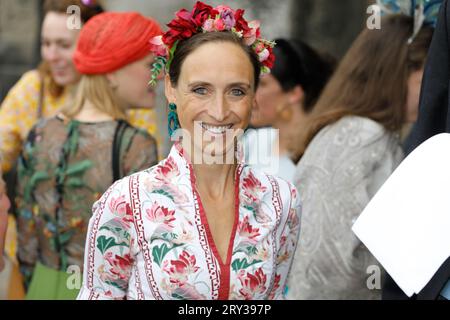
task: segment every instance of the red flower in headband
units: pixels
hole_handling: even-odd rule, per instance
[[[237,9],[235,15],[236,24],[235,27],[236,31],[241,32],[241,30],[244,34],[250,31],[250,29],[247,22],[243,17],[245,10],[241,9]]]
[[[163,34],[162,38],[156,38],[151,41],[152,52],[157,56],[157,61],[152,70],[152,79],[150,83],[154,84],[159,73],[162,69],[164,65],[168,68],[173,57],[173,48],[178,41],[187,39],[198,33],[205,32],[217,32],[228,31],[232,32],[242,39],[245,44],[253,49],[257,55],[262,65],[261,73],[268,73],[274,62],[274,57],[272,49],[275,43],[262,39],[261,40],[260,25],[258,21],[247,22],[243,16],[245,11],[242,9],[233,10],[227,6],[221,5],[214,8],[199,1],[195,5],[191,12],[185,9],[179,10],[176,14],[176,18],[168,24],[169,30]]]
[[[175,42],[179,40],[188,38],[192,36],[193,34],[197,33],[197,27],[192,21],[191,17],[191,13],[183,9],[176,13],[177,19],[172,20],[168,25],[169,29],[166,33],[163,34],[163,41],[169,48],[172,47]]]
[[[206,20],[210,17],[215,17],[215,16],[220,13],[212,7],[201,2],[197,2],[194,7],[192,11],[192,19],[195,24],[197,28],[202,28],[203,25]]]
[[[267,59],[266,59],[261,63],[265,66],[270,69],[272,69],[275,61],[275,56],[273,52],[273,48],[269,46],[265,49],[268,50],[268,55]]]

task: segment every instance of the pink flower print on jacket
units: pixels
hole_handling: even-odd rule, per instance
[[[252,244],[256,244],[258,241],[257,237],[260,235],[259,230],[259,228],[255,228],[249,223],[249,219],[247,215],[239,224],[238,228],[240,237],[245,239]]]
[[[176,204],[186,204],[189,200],[185,193],[179,189],[178,180],[180,178],[180,174],[179,169],[172,157],[168,157],[164,163],[156,168],[156,173],[154,177],[146,179],[144,182],[145,187],[148,192],[162,195],[168,198]]]
[[[134,261],[130,254],[126,254],[122,257],[123,256],[116,255],[111,252],[107,252],[104,256],[104,259],[108,262],[110,266],[109,270],[105,273],[105,266],[101,265],[99,269],[99,273],[102,280],[111,285],[117,288],[126,289],[128,285],[128,280],[130,276],[131,272],[131,267]]]
[[[165,261],[164,263],[163,270],[169,275],[170,279],[170,283],[177,284],[178,286],[182,286],[188,282],[188,277],[191,275],[196,273],[200,268],[196,265],[196,260],[195,256],[190,254],[184,249],[177,260]]]
[[[116,276],[116,278],[121,280],[128,279],[131,271],[131,267],[133,263],[133,259],[131,258],[130,254],[125,254],[123,257],[118,255],[114,255],[113,253],[109,252],[105,254],[105,258],[111,266],[110,270],[109,271],[110,273]]]
[[[163,183],[173,183],[174,181],[180,174],[179,170],[177,165],[172,157],[168,157],[167,159],[162,166],[158,166],[156,170],[156,175],[155,179]]]
[[[250,171],[249,175],[243,179],[243,183],[244,195],[245,195],[247,199],[246,203],[251,204],[252,204],[259,201],[261,194],[265,192],[267,188],[261,184],[261,182],[254,176],[253,172]]]
[[[241,200],[244,207],[248,210],[252,212],[257,222],[264,225],[265,224],[272,222],[272,220],[269,215],[265,213],[261,205],[261,198],[263,198],[263,193],[268,189],[262,185],[260,181],[256,179],[252,172],[248,176],[243,179],[243,186],[244,192],[242,193]]]
[[[257,245],[259,241],[258,237],[260,236],[260,229],[252,226],[249,222],[249,217],[245,216],[243,220],[239,222],[237,230],[238,234],[239,234],[240,240],[238,244],[234,250],[234,254],[238,252],[243,252],[247,255],[251,256],[255,256],[258,252]]]
[[[157,202],[154,202],[151,209],[146,209],[146,216],[151,222],[163,225],[167,231],[171,231],[173,228],[172,222],[176,220],[174,216],[175,212],[175,210],[170,210],[167,208],[158,204]]]
[[[109,208],[114,215],[119,218],[118,220],[114,219],[117,221],[121,223],[123,227],[127,229],[130,228],[130,225],[133,221],[133,213],[131,209],[130,204],[126,202],[125,197],[125,195],[121,195],[120,197],[116,198],[112,197],[110,202],[109,203]]]
[[[238,275],[238,278],[242,286],[239,292],[246,300],[252,300],[255,296],[259,295],[264,294],[266,290],[266,285],[267,277],[263,272],[262,268],[258,268],[254,274],[249,273],[244,270],[241,270]]]

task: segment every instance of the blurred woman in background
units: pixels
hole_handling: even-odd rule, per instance
[[[301,40],[275,39],[276,44],[274,51],[276,57],[274,67],[271,73],[262,76],[256,95],[257,102],[252,111],[251,126],[258,130],[248,130],[246,134],[245,146],[247,161],[263,170],[292,182],[295,172],[295,165],[298,161],[298,144],[300,130],[305,127],[305,122],[307,118],[334,69],[334,62],[332,58],[322,56]],[[279,151],[276,155],[275,142],[279,140]]]
[[[5,174],[14,167],[22,146],[31,128],[39,119],[54,116],[67,104],[71,105],[80,76],[75,67],[72,60],[80,30],[67,28],[68,17],[67,8],[74,5],[80,8],[80,18],[83,26],[90,18],[103,11],[102,7],[94,1],[89,2],[94,4],[84,5],[86,1],[78,0],[45,0],[44,5],[44,18],[41,33],[41,50],[42,62],[38,69],[27,72],[22,77],[10,91],[2,103],[0,109],[0,156],[1,168]],[[158,139],[155,113],[153,109],[141,109],[127,111],[130,123],[134,125],[145,129]]]
[[[414,18],[404,15],[388,15],[381,19],[381,30],[364,30],[355,41],[343,59],[311,113],[302,143],[304,147],[295,178],[295,183],[299,190],[303,205],[302,233],[293,266],[289,287],[289,297],[295,299],[377,299],[381,297],[380,290],[370,290],[367,283],[369,267],[378,263],[351,230],[352,224],[379,188],[403,159],[398,132],[407,121],[414,121],[417,113],[420,84],[425,60],[434,29],[427,25],[423,26],[418,34],[413,37]]]
[[[82,29],[74,56],[74,60],[77,71],[82,74],[73,104],[65,108],[57,116],[39,121],[30,132],[18,165],[18,221],[19,241],[18,256],[22,271],[28,281],[33,277],[28,294],[28,298],[51,299],[76,297],[77,290],[63,295],[48,283],[58,275],[57,271],[65,272],[69,266],[82,267],[87,225],[90,218],[92,205],[103,192],[117,179],[157,164],[156,140],[146,132],[135,128],[127,123],[127,111],[131,105],[151,109],[154,105],[154,93],[147,88],[150,80],[149,69],[155,59],[150,51],[150,39],[163,33],[157,23],[136,13],[102,13],[91,19]]]

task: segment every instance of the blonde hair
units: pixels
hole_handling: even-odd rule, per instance
[[[121,119],[125,120],[127,117],[125,110],[120,104],[120,99],[111,87],[105,75],[82,75],[77,90],[74,103],[63,108],[62,112],[67,118],[72,118],[80,112],[86,100],[88,100],[99,110],[109,115],[117,120]]]

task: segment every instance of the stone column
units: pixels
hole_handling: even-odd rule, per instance
[[[292,33],[294,37],[301,39],[318,49],[327,52],[337,58],[341,58],[345,53],[357,36],[366,25],[366,19],[369,17],[366,12],[369,5],[373,3],[373,0],[297,0],[294,5],[291,16],[293,28]]]
[[[9,89],[20,77],[24,72],[36,66],[39,61],[39,39],[41,15],[41,0],[0,0],[0,102],[3,98]]]

